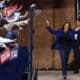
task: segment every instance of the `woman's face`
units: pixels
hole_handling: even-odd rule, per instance
[[[69,23],[67,23],[64,25],[64,29],[69,30]]]
[[[80,28],[80,21],[78,19],[76,24],[78,28],[79,26]]]

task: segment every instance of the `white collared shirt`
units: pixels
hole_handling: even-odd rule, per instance
[[[77,40],[78,33],[77,35],[77,32],[74,36],[75,40]],[[80,27],[78,27],[74,30],[76,31],[80,30]]]

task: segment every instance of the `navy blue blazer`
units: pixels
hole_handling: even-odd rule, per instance
[[[63,29],[61,28],[56,30],[52,29],[50,29],[52,28],[48,26],[47,28],[50,33],[55,35],[56,39],[52,44],[52,49],[59,49],[60,47],[59,40],[63,33]],[[75,47],[75,43],[74,34],[76,33],[72,28],[69,32],[71,39],[71,44],[72,45],[68,46],[72,48]]]

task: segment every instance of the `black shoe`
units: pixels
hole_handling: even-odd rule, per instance
[[[63,80],[67,80],[67,76],[65,76],[64,75]]]
[[[78,71],[74,71],[74,74],[78,74],[80,72]]]

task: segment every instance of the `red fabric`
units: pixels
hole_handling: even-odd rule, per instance
[[[5,16],[8,17],[17,9],[17,6],[10,6],[6,8],[5,9]]]
[[[3,64],[9,60],[11,56],[10,49],[8,48],[6,49],[0,53],[0,64]]]

